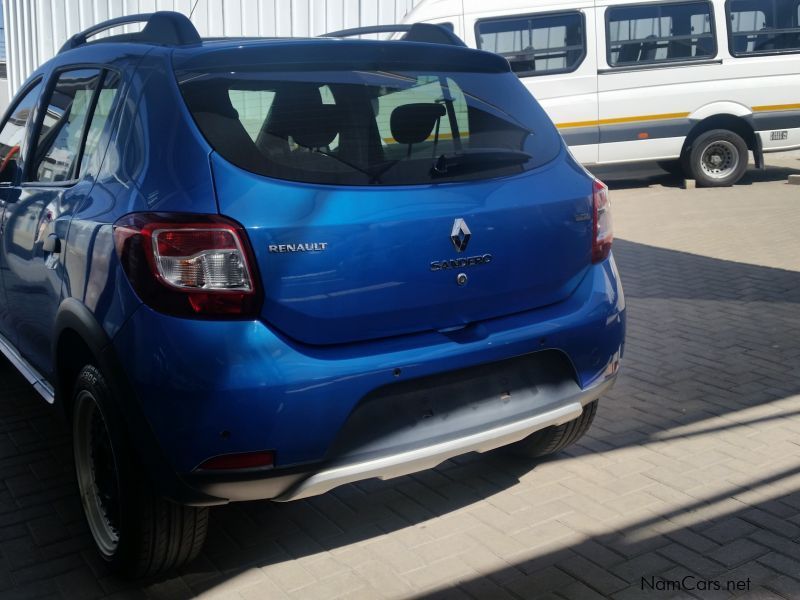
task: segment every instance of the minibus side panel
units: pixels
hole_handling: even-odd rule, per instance
[[[525,10],[519,7],[509,10],[497,10],[469,13],[464,19],[465,40],[468,45],[494,51],[503,51],[503,47],[491,47],[488,33],[483,41],[479,38],[480,32],[491,28],[491,24],[503,19],[523,21],[527,18],[544,20],[579,14],[581,18],[582,36],[582,58],[567,71],[557,71],[552,74],[534,72],[546,61],[536,60],[535,70],[518,72],[521,80],[543,107],[556,125],[576,158],[583,164],[592,164],[598,162],[598,146],[599,138],[598,119],[596,34],[597,28],[593,2],[577,1],[573,3],[554,2],[536,6],[535,11],[531,9]],[[554,21],[547,30],[552,38],[563,34],[563,29]],[[541,38],[531,44],[537,52],[541,52]]]
[[[716,50],[703,60],[624,67],[609,65],[607,11],[611,8],[641,6],[646,3],[611,1],[608,7],[598,7],[597,17],[599,74],[598,81],[600,144],[599,163],[612,163],[679,158],[689,134],[707,118],[724,115],[742,118],[761,137],[761,144],[765,152],[793,149],[800,144],[800,54],[732,57],[729,48],[725,2],[715,0],[713,7]]]

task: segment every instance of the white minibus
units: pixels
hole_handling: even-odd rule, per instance
[[[468,45],[505,55],[514,70],[548,112],[576,157],[584,164],[591,165],[653,160],[706,186],[734,185],[746,171],[751,150],[757,167],[763,167],[763,153],[800,148],[800,0],[480,0],[424,0],[406,17],[406,22],[438,23],[453,29]]]

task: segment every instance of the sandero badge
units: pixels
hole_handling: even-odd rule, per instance
[[[430,267],[431,271],[437,271],[451,269],[458,269],[487,264],[492,261],[492,255],[487,253],[482,255],[434,261],[430,262]],[[463,218],[456,218],[453,224],[451,235],[451,240],[458,253],[463,252],[466,248],[471,238],[471,232],[467,224]]]

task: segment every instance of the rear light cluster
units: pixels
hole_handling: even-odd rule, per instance
[[[609,256],[613,240],[613,227],[607,186],[598,180],[593,181],[593,227],[592,250],[592,262],[597,263],[601,262]]]
[[[256,279],[251,266],[255,264],[244,230],[236,223],[215,215],[202,216],[153,213],[136,213],[122,218],[114,226],[115,245],[123,267],[136,292],[145,303],[161,312],[181,316],[210,317],[251,317],[258,314],[261,301]]]
[[[229,454],[216,456],[205,461],[194,470],[198,471],[230,471],[273,468],[274,464],[274,453],[271,451],[257,451],[253,452]]]

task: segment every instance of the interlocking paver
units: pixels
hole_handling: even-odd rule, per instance
[[[718,548],[712,552],[707,554],[712,559],[728,567],[734,567],[767,553],[768,549],[753,542],[747,539],[738,539]]]
[[[744,598],[800,599],[800,332],[800,196],[778,177],[800,169],[799,155],[785,155],[781,170],[750,174],[748,184],[725,190],[679,191],[668,178],[611,183],[617,239],[615,251],[626,293],[629,327],[624,369],[617,385],[602,402],[595,426],[580,443],[553,459],[536,464],[497,453],[457,458],[431,471],[389,481],[371,481],[341,488],[325,496],[291,504],[247,503],[213,511],[208,545],[196,563],[162,580],[131,584],[111,577],[93,554],[72,479],[68,430],[5,361],[0,359],[0,598],[255,598],[532,598],[552,600],[611,597],[617,600],[645,598],[641,577],[658,576],[671,580],[693,577],[751,582]],[[680,589],[659,593],[658,599],[727,597],[726,591],[703,593]]]

